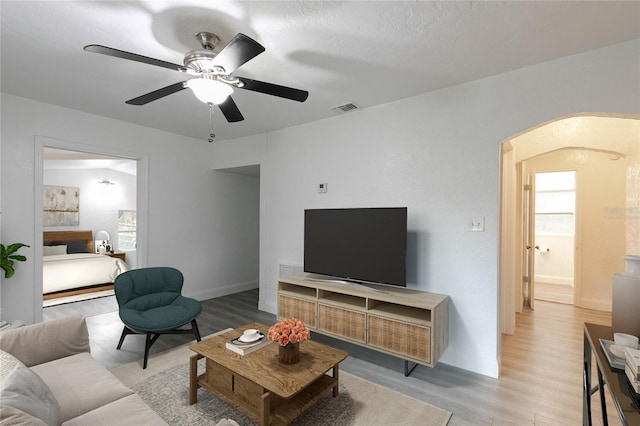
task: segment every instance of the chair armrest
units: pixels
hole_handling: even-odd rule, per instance
[[[85,319],[81,314],[50,320],[5,331],[0,334],[0,349],[13,355],[29,367],[83,352],[90,352],[89,337]]]

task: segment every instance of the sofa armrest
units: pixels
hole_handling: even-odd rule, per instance
[[[29,367],[83,352],[90,352],[89,337],[85,319],[81,314],[50,320],[5,331],[0,334],[0,349],[11,354]]]

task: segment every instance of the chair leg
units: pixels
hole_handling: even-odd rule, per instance
[[[193,333],[196,338],[196,339],[199,343],[201,341],[201,337],[199,331],[196,320],[195,319],[191,321],[192,329]]]
[[[130,334],[137,334],[137,333],[129,329],[128,327],[124,326],[123,329],[117,348],[118,350],[122,348],[121,347],[126,336]]]
[[[148,358],[149,350],[153,342],[151,338],[152,334],[151,332],[147,332],[146,335],[145,349],[144,356],[143,365],[143,369],[146,369],[147,367]]]
[[[157,341],[161,334],[155,334],[151,332],[147,332],[146,335],[145,352],[144,356],[143,369],[146,369],[148,358],[149,352],[152,345]]]
[[[160,336],[162,334],[172,334],[170,330],[169,332],[163,332],[156,334],[150,332],[146,332],[145,350],[144,354],[143,365],[143,369],[146,369],[148,363],[148,359],[149,353],[151,347]],[[201,337],[197,323],[195,319],[191,321],[191,330],[180,330],[176,333],[181,334],[188,333],[193,334],[197,341],[200,342],[201,341]],[[127,335],[132,334],[141,334],[134,331],[125,326],[123,329],[117,348],[117,349],[121,349],[124,339]]]

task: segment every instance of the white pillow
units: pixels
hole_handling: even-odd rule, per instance
[[[0,400],[2,404],[13,407],[41,420],[47,424],[56,426],[60,424],[60,406],[49,388],[40,376],[39,376],[10,354],[0,350],[0,362],[2,362],[4,370],[4,364],[13,365],[12,369],[4,374],[0,381]]]
[[[43,254],[44,256],[55,255],[66,255],[67,253],[67,246],[65,245],[56,245],[54,246],[43,246]]]

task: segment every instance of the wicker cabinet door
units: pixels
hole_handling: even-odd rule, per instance
[[[368,345],[393,352],[397,354],[424,361],[430,364],[430,345],[431,331],[430,327],[419,326],[375,316],[370,314],[368,318],[369,324],[369,328]]]
[[[311,328],[317,328],[316,317],[316,310],[317,302],[306,300],[280,295],[279,294],[278,309],[278,318],[288,318],[292,317],[300,320],[307,326]]]
[[[350,339],[358,342],[365,343],[365,314],[362,312],[358,312],[327,305],[318,304],[318,318],[319,320],[318,329],[322,331]]]

